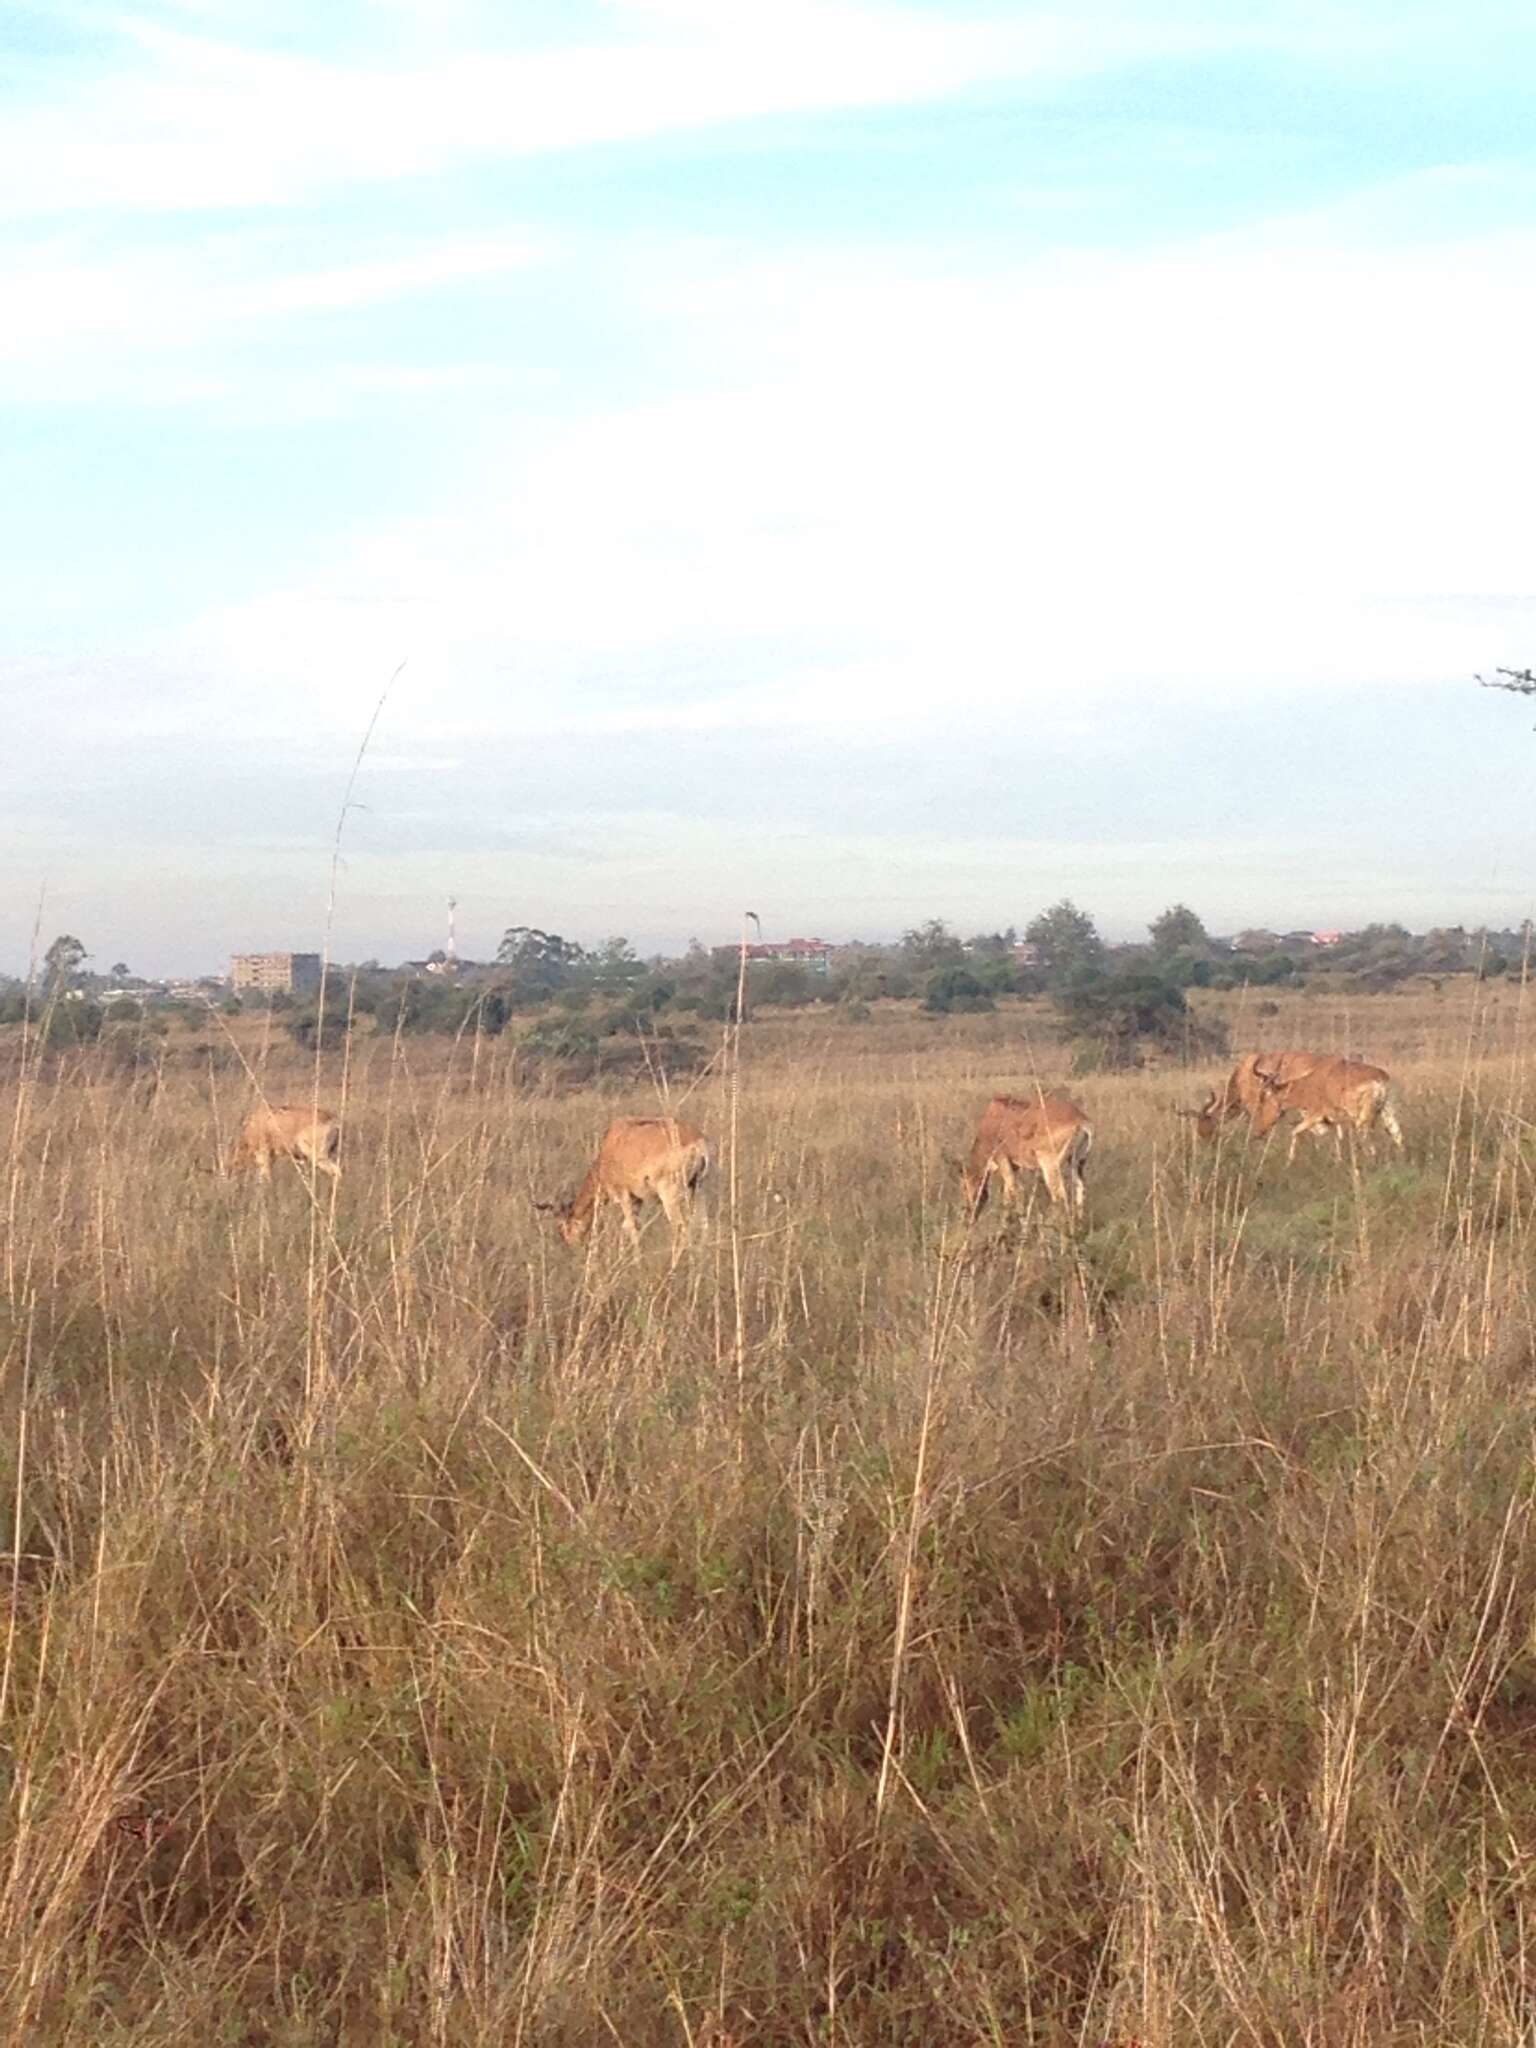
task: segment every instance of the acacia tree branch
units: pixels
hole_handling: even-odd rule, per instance
[[[1529,668],[1519,669],[1497,668],[1492,677],[1476,676],[1476,680],[1481,687],[1503,690],[1528,696],[1536,694],[1536,670]]]

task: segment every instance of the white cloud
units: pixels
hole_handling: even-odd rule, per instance
[[[458,283],[502,275],[536,260],[536,249],[526,237],[489,237],[393,248],[387,256],[308,270],[274,267],[266,245],[160,248],[103,261],[75,260],[66,252],[35,251],[8,266],[0,331],[0,361],[34,366],[65,386],[86,369],[61,360],[60,351],[88,343],[90,359],[110,339],[114,356],[125,349],[186,351],[231,331],[309,314],[365,308]],[[90,361],[92,373],[109,380],[110,368]]]
[[[259,596],[196,629],[209,660],[315,702],[340,673],[376,675],[411,654],[410,717],[426,732],[686,729],[924,721],[954,706],[1058,705],[1075,692],[1155,689],[1180,702],[1298,687],[1462,681],[1473,667],[1528,657],[1533,608],[1487,602],[1533,592],[1524,481],[1536,461],[1523,338],[1536,315],[1536,239],[1371,252],[1283,238],[1266,247],[1226,240],[1161,255],[1048,265],[978,280],[780,266],[694,283],[677,301],[724,391],[603,416],[528,446],[522,428],[491,434],[457,479],[458,511],[357,537],[305,586]]]
[[[461,38],[433,43],[413,64],[392,66],[361,50],[344,61],[222,42],[131,17],[117,24],[139,48],[136,64],[11,112],[0,134],[0,212],[15,215],[138,208],[184,210],[291,202],[329,188],[547,151],[623,141],[778,114],[929,100],[999,81],[1053,80],[1190,44],[1177,28],[1033,11],[972,17],[834,0],[711,0],[711,4],[620,8],[632,33],[549,47],[465,49]]]

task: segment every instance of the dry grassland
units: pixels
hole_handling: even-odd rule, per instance
[[[504,1051],[359,1042],[346,1077],[327,1060],[319,1099],[346,1104],[343,1182],[313,1195],[291,1166],[265,1192],[206,1172],[254,1096],[239,1066],[171,1062],[158,1092],[66,1063],[1,1086],[0,2005],[5,2040],[33,2044],[551,2044],[982,2044],[1528,2048],[1536,2022],[1535,1114],[1522,992],[1446,994],[1247,1011],[1234,1044],[1320,1044],[1389,1063],[1403,1092],[1407,1153],[1345,1162],[1230,1143],[1201,1156],[1171,1110],[1201,1078],[1174,1070],[1073,1084],[1098,1125],[1082,1229],[987,1216],[967,1241],[950,1166],[988,1093],[1067,1071],[1036,1010],[957,1020],[786,1018],[745,1034],[733,1204],[729,1090],[717,1070],[685,1103],[717,1143],[708,1223],[674,1269],[659,1216],[632,1255],[610,1223],[583,1260],[540,1224],[529,1199],[570,1190],[609,1115],[646,1100],[515,1091]],[[306,1100],[313,1070],[274,1050],[264,1076],[272,1100]]]

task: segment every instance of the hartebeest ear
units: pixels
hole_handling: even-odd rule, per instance
[[[548,1214],[559,1214],[561,1205],[555,1202],[541,1200],[534,1198],[531,1204],[537,1212]]]

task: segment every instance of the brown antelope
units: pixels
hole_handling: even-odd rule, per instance
[[[1180,1109],[1177,1114],[1194,1119],[1201,1138],[1213,1139],[1222,1124],[1244,1115],[1255,1125],[1257,1121],[1266,1090],[1258,1068],[1282,1081],[1298,1078],[1329,1062],[1333,1056],[1319,1053],[1293,1051],[1274,1053],[1250,1053],[1240,1061],[1220,1091],[1212,1087],[1205,1103],[1196,1109]]]
[[[983,1112],[962,1182],[968,1212],[974,1219],[986,1204],[991,1176],[997,1174],[1007,1201],[1015,1198],[1018,1176],[1038,1169],[1052,1200],[1081,1209],[1085,1201],[1084,1166],[1092,1141],[1092,1127],[1085,1113],[1065,1095],[1043,1093],[1027,1099],[996,1096]]]
[[[230,1157],[227,1170],[231,1173],[252,1164],[262,1182],[270,1180],[273,1159],[285,1157],[339,1179],[341,1170],[337,1161],[340,1139],[340,1125],[335,1111],[311,1106],[263,1106],[252,1112]]]
[[[1292,1162],[1302,1134],[1332,1129],[1337,1147],[1341,1150],[1345,1128],[1359,1136],[1373,1136],[1379,1123],[1400,1150],[1404,1140],[1397,1116],[1390,1076],[1380,1067],[1342,1058],[1331,1059],[1298,1076],[1287,1077],[1261,1058],[1255,1068],[1263,1093],[1253,1127],[1258,1135],[1267,1136],[1288,1112],[1297,1114],[1286,1162]]]
[[[599,1207],[607,1201],[618,1208],[627,1236],[638,1242],[637,1213],[648,1196],[656,1199],[666,1215],[675,1249],[686,1232],[689,1206],[710,1164],[709,1144],[695,1127],[673,1118],[622,1118],[614,1120],[605,1132],[595,1160],[574,1197],[566,1203],[536,1202],[535,1208],[555,1216],[563,1240],[572,1246],[586,1239]]]

